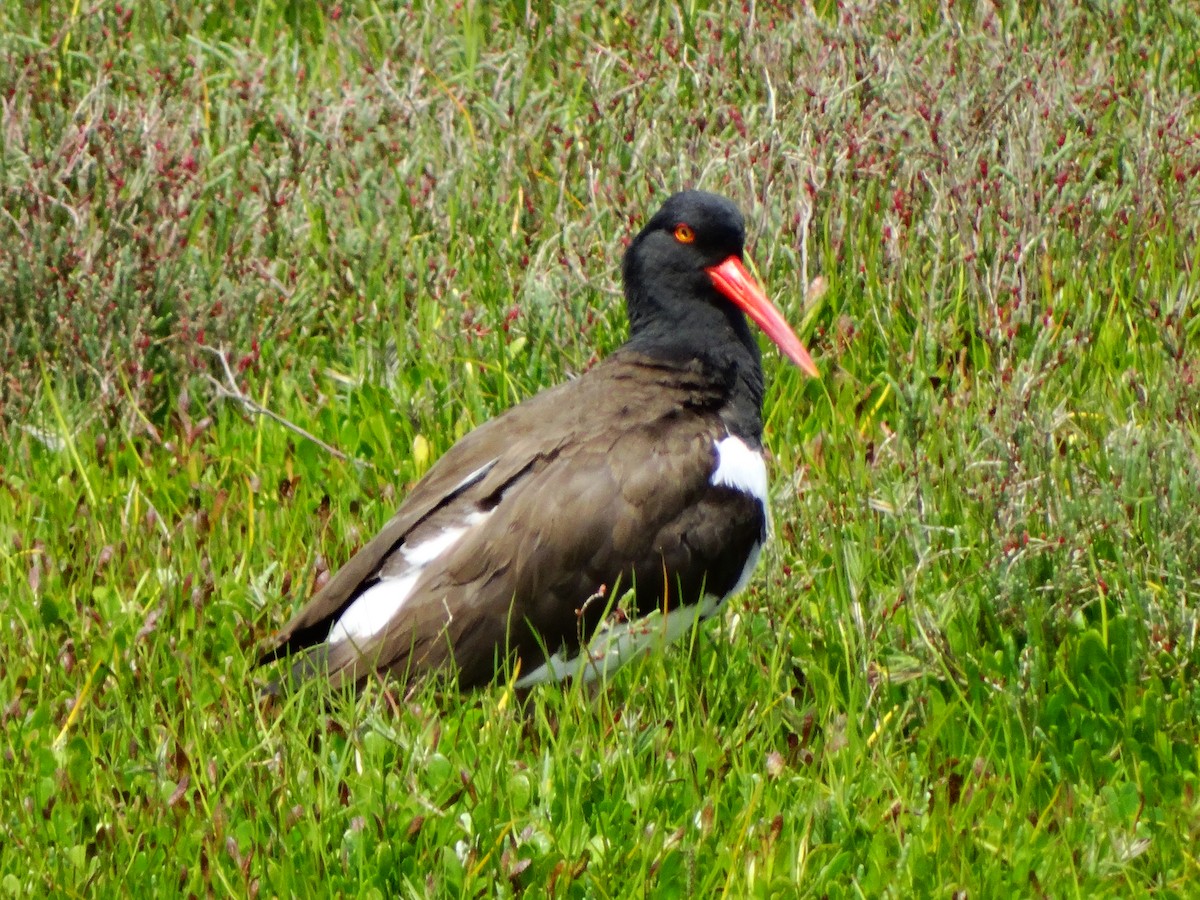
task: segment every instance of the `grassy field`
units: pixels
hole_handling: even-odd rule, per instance
[[[1090,2],[635,4],[553,3],[41,2],[3,4],[0,22],[0,896],[59,896],[1050,897],[1188,897],[1200,894],[1200,88],[1200,16],[1190,4]],[[577,687],[537,689],[523,711],[503,686],[464,697],[373,686],[360,697],[328,697],[313,683],[273,706],[257,702],[256,650],[322,580],[375,531],[434,457],[493,413],[590,365],[624,335],[618,263],[625,241],[669,192],[689,185],[727,193],[747,211],[751,255],[768,290],[815,351],[824,378],[810,382],[768,353],[767,441],[773,454],[775,541],[757,578],[719,626],[617,674],[597,697]]]

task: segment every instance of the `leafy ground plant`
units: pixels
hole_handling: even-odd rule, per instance
[[[7,4],[0,13],[0,565],[5,613],[0,631],[0,892],[6,895],[723,896],[1192,896],[1199,876],[1200,361],[1196,354],[1200,201],[1200,18],[1185,4],[585,4],[138,4]],[[727,193],[746,210],[760,278],[818,353],[820,383],[769,362],[768,443],[774,455],[775,544],[755,582],[719,626],[618,673],[595,698],[577,687],[538,690],[522,708],[504,685],[463,698],[376,684],[359,697],[330,697],[313,683],[271,706],[257,701],[256,649],[325,576],[369,537],[437,454],[495,411],[585,368],[623,336],[618,270],[622,242],[665,194],[688,185]]]

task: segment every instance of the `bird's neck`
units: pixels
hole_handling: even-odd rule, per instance
[[[648,312],[656,307],[653,297],[629,297],[631,335],[624,348],[652,359],[656,364],[699,374],[721,398],[717,412],[731,433],[755,445],[761,440],[764,385],[760,350],[743,313],[727,303],[689,302],[678,317],[660,306],[654,315],[638,315],[636,311]]]

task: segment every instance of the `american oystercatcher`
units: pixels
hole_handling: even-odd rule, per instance
[[[297,674],[324,673],[335,685],[360,684],[378,670],[407,681],[422,674],[455,672],[462,689],[481,685],[508,671],[519,689],[569,676],[592,680],[639,653],[670,641],[719,611],[750,579],[769,530],[767,474],[761,442],[764,383],[759,347],[745,319],[748,315],[806,374],[818,375],[810,355],[743,265],[744,223],[737,206],[717,195],[689,190],[670,197],[630,244],[622,265],[631,335],[626,343],[584,375],[534,396],[471,432],[452,447],[414,488],[392,519],[284,627],[262,662],[291,655]]]

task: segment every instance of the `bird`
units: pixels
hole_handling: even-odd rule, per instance
[[[259,663],[290,658],[294,681],[323,676],[334,686],[361,686],[380,675],[407,685],[424,676],[453,676],[461,691],[507,679],[519,690],[573,678],[593,683],[633,658],[666,644],[722,610],[728,599],[747,585],[769,534],[768,472],[762,444],[764,379],[759,346],[747,316],[808,376],[820,377],[812,356],[745,266],[745,224],[739,208],[724,196],[690,189],[670,196],[627,246],[622,267],[629,336],[624,344],[579,376],[536,394],[467,433],[430,467],[375,538],[362,547],[277,633]]]

